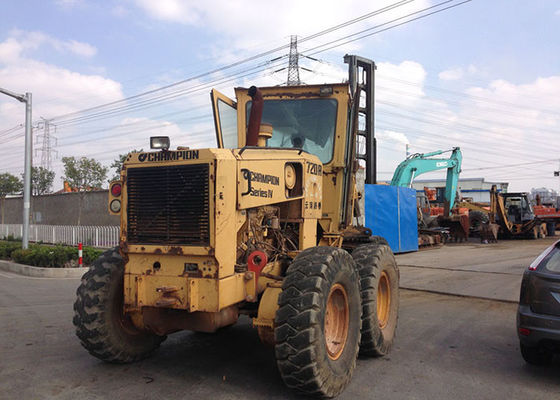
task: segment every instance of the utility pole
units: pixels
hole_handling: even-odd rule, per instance
[[[0,88],[0,92],[16,99],[26,104],[26,115],[25,138],[24,175],[23,204],[23,227],[22,248],[27,250],[29,242],[29,225],[31,182],[32,147],[32,133],[31,129],[32,117],[32,95],[29,91],[24,94],[17,94],[2,88]]]
[[[301,85],[301,81],[299,75],[299,56],[297,48],[297,36],[292,34],[291,39],[289,57],[288,73],[287,86]]]

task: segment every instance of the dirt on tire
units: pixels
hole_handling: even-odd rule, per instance
[[[114,363],[127,363],[141,360],[147,357],[156,349],[166,337],[136,329],[122,312],[123,299],[124,262],[116,247],[105,252],[94,262],[89,271],[83,275],[81,284],[77,290],[77,298],[74,304],[74,314],[73,323],[76,328],[76,333],[83,347],[92,355],[104,361]]]
[[[360,277],[360,288],[362,307],[362,324],[360,348],[360,355],[379,357],[385,355],[389,352],[395,337],[398,318],[399,296],[399,271],[393,254],[389,246],[385,244],[367,243],[356,248],[352,254],[357,266]],[[381,309],[385,312],[381,322],[378,313],[378,291],[383,278],[388,286],[388,300]],[[382,281],[382,287],[386,289],[385,285]]]
[[[330,247],[313,247],[305,250],[298,255],[288,269],[283,284],[275,320],[275,352],[278,368],[283,380],[287,386],[303,394],[325,397],[334,397],[341,393],[350,381],[355,367],[359,347],[361,323],[361,311],[358,274],[353,260],[349,253],[342,249]],[[346,294],[347,324],[343,342],[336,355],[332,354],[328,348],[326,320],[327,303],[334,289],[340,288]]]

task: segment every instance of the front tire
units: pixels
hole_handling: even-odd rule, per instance
[[[389,246],[385,244],[375,244],[369,243],[357,247],[352,254],[357,266],[360,277],[360,288],[362,307],[362,327],[360,347],[360,354],[377,357],[386,355],[392,346],[395,335],[398,319],[399,295],[399,273],[394,256]]]
[[[84,274],[81,284],[77,290],[77,298],[74,304],[75,315],[72,321],[76,328],[76,333],[83,347],[92,355],[104,361],[114,363],[127,363],[137,361],[147,357],[155,350],[166,337],[139,330],[134,326],[128,317],[123,314],[123,296],[124,262],[117,249],[115,248],[105,252],[94,262],[89,271]]]
[[[298,255],[288,269],[283,284],[275,320],[275,353],[279,370],[283,380],[287,386],[301,393],[329,397],[334,397],[341,393],[349,382],[355,369],[360,339],[361,311],[357,270],[353,259],[345,250],[331,247],[313,247],[305,250]]]

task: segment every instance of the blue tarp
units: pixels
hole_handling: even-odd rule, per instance
[[[414,189],[385,185],[373,185],[367,184],[365,187],[365,226],[371,229],[373,234],[385,237],[394,253],[413,251],[418,251],[418,238],[416,192]]]

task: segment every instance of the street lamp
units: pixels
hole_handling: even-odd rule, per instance
[[[30,204],[31,182],[32,147],[31,118],[32,120],[32,94],[28,92],[24,95],[14,93],[0,87],[0,92],[16,99],[21,102],[25,102],[26,106],[25,146],[24,169],[23,209],[23,227],[22,248],[27,250],[29,241],[29,224]]]

